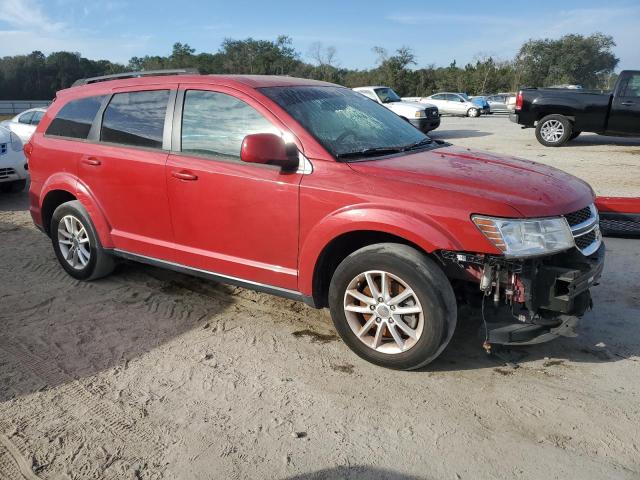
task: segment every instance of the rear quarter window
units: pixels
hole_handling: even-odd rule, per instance
[[[94,96],[71,101],[61,108],[45,132],[46,135],[82,139],[87,139],[92,124],[96,115],[99,110],[104,99],[104,96]]]

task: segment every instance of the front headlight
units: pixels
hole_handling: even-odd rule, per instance
[[[426,117],[426,112],[424,110],[420,110],[415,112],[415,118],[422,118]]]
[[[533,219],[511,219],[497,218],[475,215],[471,217],[475,224],[484,235],[489,240],[508,257],[527,257],[553,253],[569,249],[575,245],[573,236],[565,217]]]

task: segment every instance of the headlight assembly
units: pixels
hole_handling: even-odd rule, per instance
[[[525,257],[543,255],[562,251],[571,248],[575,245],[573,235],[567,222],[564,217],[533,219],[509,219],[489,217],[479,215],[475,215],[471,217],[475,224],[484,235],[490,241],[508,257]]]
[[[426,112],[423,110],[419,110],[415,112],[415,118],[422,118],[426,117]]]

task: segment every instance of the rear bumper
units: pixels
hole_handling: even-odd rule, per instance
[[[422,132],[426,133],[435,129],[439,127],[441,122],[439,115],[438,117],[422,118],[418,118],[409,120],[411,124]]]
[[[519,123],[519,116],[518,114],[514,112],[510,112],[509,115],[509,120],[514,123]]]

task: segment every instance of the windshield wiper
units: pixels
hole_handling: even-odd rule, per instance
[[[404,147],[378,147],[374,148],[369,148],[357,151],[336,154],[336,158],[346,158],[369,157],[397,153],[404,151]]]
[[[402,148],[402,151],[406,151],[414,149],[421,147],[425,145],[432,144],[433,140],[429,138],[424,138],[426,139],[423,139],[408,145]]]

